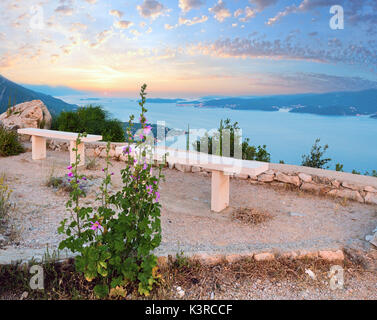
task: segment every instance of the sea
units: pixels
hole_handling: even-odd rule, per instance
[[[321,145],[327,144],[328,148],[324,156],[332,159],[328,168],[334,170],[337,163],[343,164],[343,170],[349,172],[353,170],[363,173],[377,170],[377,119],[373,119],[367,116],[323,116],[311,114],[290,113],[287,109],[271,112],[267,111],[239,110],[224,108],[202,108],[188,105],[184,106],[173,103],[146,103],[147,110],[146,119],[151,123],[164,122],[166,127],[185,131],[190,127],[190,132],[196,130],[202,135],[205,131],[216,130],[219,126],[220,120],[229,118],[232,122],[237,122],[242,131],[242,138],[250,138],[250,143],[254,145],[266,145],[267,150],[271,155],[271,162],[277,163],[282,160],[287,164],[301,165],[302,155],[307,154],[318,137]],[[109,112],[110,116],[123,121],[128,121],[130,115],[134,114],[138,122],[140,110],[137,99],[103,97],[99,98],[91,98],[79,96],[65,96],[59,98],[69,103],[80,105],[100,105]],[[171,144],[180,149],[186,149],[186,136],[182,135],[169,140]],[[195,135],[190,135],[190,146],[196,139]]]

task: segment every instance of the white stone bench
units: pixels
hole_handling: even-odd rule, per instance
[[[164,161],[164,156],[167,152],[166,161],[170,164],[179,164],[191,166],[196,166],[212,172],[211,183],[211,211],[220,212],[229,206],[229,180],[230,176],[237,174],[256,176],[268,170],[270,164],[263,162],[237,159],[213,155],[192,151],[187,152],[182,150],[176,150],[168,148],[158,147],[153,149],[153,159],[159,161]],[[121,154],[123,147],[117,147],[116,150],[117,155]],[[134,146],[132,146],[132,154],[137,155],[138,153]]]
[[[77,147],[78,151],[78,154],[80,154],[80,159],[79,166],[85,165],[85,142],[93,142],[102,140],[102,136],[96,135],[89,135],[81,138],[81,143],[76,147],[76,140],[78,136],[78,133],[59,131],[42,129],[32,128],[25,128],[23,129],[18,129],[18,134],[32,135],[32,159],[37,160],[46,159],[46,138],[65,140],[70,140],[70,162],[71,164],[75,162],[75,153],[72,149]]]

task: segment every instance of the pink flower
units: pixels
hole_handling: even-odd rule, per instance
[[[70,170],[72,169],[72,166],[68,166],[67,169]]]
[[[71,172],[69,172],[68,175],[69,177],[73,177],[73,173]]]
[[[146,187],[148,194],[152,194],[153,193],[153,189],[152,185],[149,185]]]
[[[147,168],[147,163],[144,163],[143,170],[146,170]]]
[[[157,191],[156,190],[155,195],[156,195],[155,202],[159,202],[160,197],[160,193]]]
[[[147,135],[151,132],[152,127],[149,125],[147,125],[144,129],[144,134]]]
[[[90,229],[95,230],[96,230],[100,227],[102,226],[100,224],[97,220],[95,223],[91,222],[92,226]]]
[[[144,135],[142,134],[140,134],[139,137],[142,141],[144,139]]]
[[[82,176],[82,180],[86,180],[88,179],[84,176],[83,178]]]
[[[132,150],[131,146],[125,146],[123,149],[123,153],[125,154],[129,154],[133,151]]]

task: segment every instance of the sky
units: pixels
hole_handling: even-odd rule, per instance
[[[53,1],[11,0],[0,0],[0,74],[17,83],[34,85],[64,86],[105,96],[134,97],[142,84],[146,82],[152,97],[192,98],[207,95],[260,95],[359,90],[377,87],[377,0],[205,0],[141,0],[137,1],[113,0],[57,0]],[[338,5],[343,9],[344,25],[342,29],[339,19],[331,21],[339,28],[331,27],[330,20],[340,11],[330,12],[332,5]]]

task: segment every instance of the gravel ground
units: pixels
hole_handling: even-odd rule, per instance
[[[175,254],[181,250],[188,254],[200,252],[215,253],[240,253],[244,252],[334,249],[346,246],[364,247],[368,245],[364,239],[376,227],[377,217],[377,207],[353,202],[344,202],[334,199],[319,197],[294,191],[277,190],[267,186],[256,185],[244,180],[231,179],[230,207],[220,213],[210,212],[210,178],[192,173],[182,173],[178,171],[165,169],[166,181],[161,184],[162,221],[163,241],[156,254]],[[20,248],[56,248],[62,238],[56,231],[60,221],[69,215],[64,208],[68,193],[45,186],[49,176],[64,176],[69,157],[67,152],[49,152],[46,160],[32,161],[30,152],[14,157],[0,159],[0,170],[6,173],[8,182],[13,190],[12,198],[16,205],[16,209],[12,214],[13,223],[18,230],[19,237],[12,243]],[[259,225],[246,225],[232,219],[232,211],[239,207],[249,207],[267,211],[274,217],[270,220]],[[83,171],[92,181],[93,190],[84,201],[90,204],[95,198],[95,188],[100,182],[102,160],[98,160],[99,169]],[[121,185],[119,170],[124,163],[114,161],[112,169],[115,173],[113,181],[113,190],[119,189]],[[300,213],[293,216],[289,213]]]

